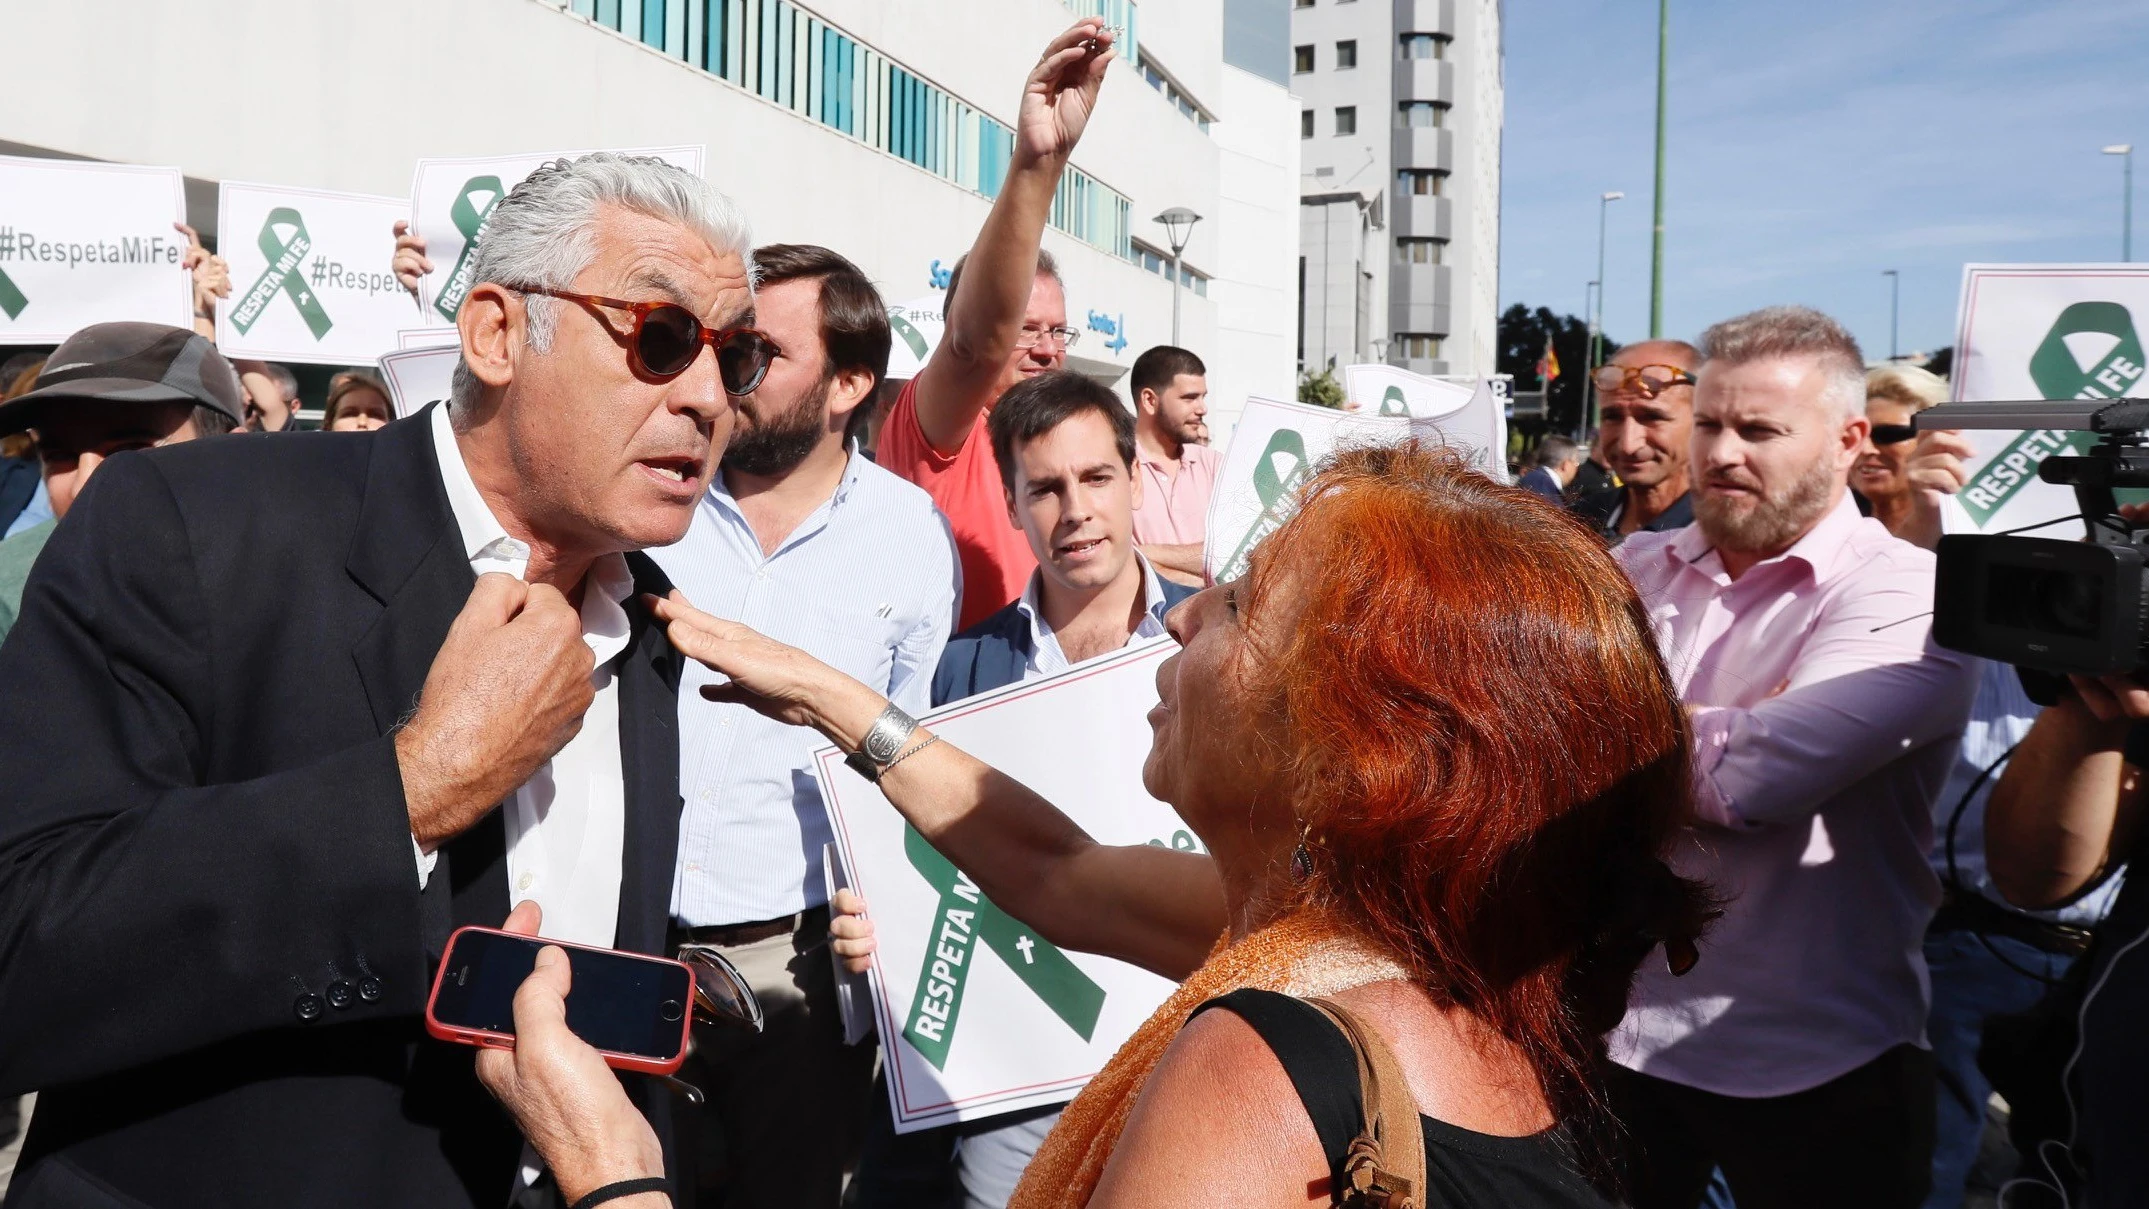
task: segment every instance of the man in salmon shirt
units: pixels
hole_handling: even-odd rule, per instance
[[[967,628],[1017,598],[1037,565],[1023,532],[1009,521],[1000,472],[986,432],[985,416],[1007,388],[1034,375],[1061,368],[1077,332],[1068,325],[1064,293],[1056,268],[1039,246],[1059,179],[1094,107],[1115,37],[1098,18],[1084,18],[1052,41],[1025,82],[1006,179],[973,248],[953,267],[945,301],[946,331],[924,369],[901,389],[875,451],[879,464],[924,489],[949,519],[961,564],[963,587],[957,629]]]

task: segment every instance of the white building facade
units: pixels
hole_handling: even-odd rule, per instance
[[[1292,90],[1300,102],[1301,175],[1299,360],[1305,371],[1380,360],[1429,374],[1485,375],[1496,369],[1501,135],[1504,117],[1502,0],[1292,0]]]
[[[1218,421],[1226,427],[1244,395],[1289,392],[1294,372],[1295,211],[1299,145],[1280,60],[1267,78],[1225,63],[1225,0],[496,0],[124,0],[111,4],[34,4],[10,15],[10,33],[43,50],[10,68],[10,93],[25,100],[0,112],[0,152],[176,165],[188,176],[189,218],[213,237],[216,182],[225,178],[407,197],[416,159],[586,148],[706,144],[709,179],[741,204],[759,241],[824,243],[859,263],[891,304],[931,297],[981,226],[1006,165],[1022,82],[1046,43],[1077,16],[1099,14],[1120,31],[1121,53],[1062,186],[1045,239],[1066,280],[1075,367],[1119,383],[1141,350],[1172,338],[1168,240],[1153,215],[1181,205],[1203,215],[1185,249],[1180,342],[1209,361]],[[174,47],[214,48],[207,58]]]

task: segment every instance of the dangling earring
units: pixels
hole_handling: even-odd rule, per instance
[[[1302,831],[1301,838],[1291,857],[1290,874],[1294,882],[1303,883],[1311,878],[1313,870],[1311,857],[1307,845],[1307,839],[1310,834],[1310,823]]]

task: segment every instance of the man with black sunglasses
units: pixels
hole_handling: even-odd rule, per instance
[[[749,234],[733,206],[698,179],[661,161],[600,154],[543,167],[497,203],[479,246],[451,399],[378,431],[198,442],[121,454],[104,465],[49,541],[0,656],[0,681],[40,689],[0,696],[0,766],[9,769],[0,843],[0,1093],[41,1090],[10,1205],[398,1206],[494,1209],[549,1177],[473,1074],[473,1050],[429,1039],[422,1024],[431,967],[457,925],[500,926],[516,903],[536,902],[548,938],[653,953],[664,951],[679,828],[676,655],[641,600],[671,586],[637,551],[682,537],[733,428],[733,393],[757,386],[770,344],[750,331]],[[631,1081],[659,1136],[669,1134],[663,1087]]]
[[[1689,493],[1688,448],[1693,422],[1693,384],[1702,360],[1694,346],[1681,341],[1651,340],[1620,348],[1594,375],[1601,406],[1596,449],[1620,479],[1620,485],[1582,494],[1569,505],[1570,511],[1592,523],[1607,541],[1615,545],[1633,533],[1678,529],[1694,522]]]

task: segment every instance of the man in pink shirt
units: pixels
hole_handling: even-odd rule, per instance
[[[1136,405],[1137,464],[1144,488],[1134,515],[1134,536],[1143,554],[1163,577],[1198,587],[1205,582],[1203,559],[1206,511],[1222,458],[1204,443],[1207,390],[1204,363],[1192,352],[1172,346],[1156,346],[1137,357],[1129,381]]]
[[[1854,340],[1828,317],[1804,308],[1775,307],[1723,322],[1704,334],[1691,447],[1695,526],[1631,536],[1616,552],[1639,592],[1693,721],[1697,819],[1674,867],[1714,884],[1726,907],[1688,975],[1645,964],[1611,1052],[1627,1072],[1615,1083],[1616,1102],[1637,1151],[1631,1196],[1638,1209],[1692,1209],[1718,1166],[1742,1209],[1820,1205],[1916,1208],[1927,1196],[1934,1129],[1934,1069],[1924,1036],[1928,990],[1921,941],[1940,894],[1929,864],[1932,800],[1946,778],[1977,682],[1977,663],[1929,642],[1934,557],[1858,514],[1845,486],[1866,434],[1862,356]]]

